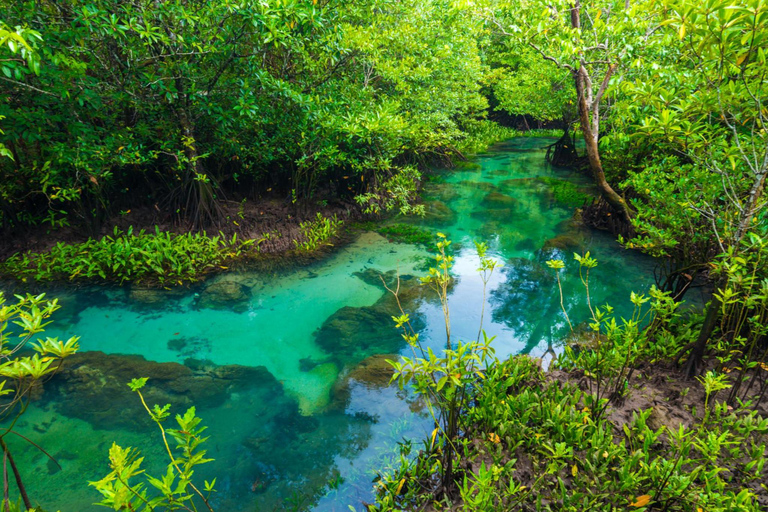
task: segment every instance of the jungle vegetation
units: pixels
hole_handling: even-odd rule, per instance
[[[453,161],[533,125],[561,129],[570,164],[590,175],[601,199],[583,207],[583,219],[612,230],[626,247],[660,258],[656,287],[648,296],[632,295],[637,316],[616,319],[609,307],[590,306],[582,318],[563,317],[574,331],[554,364],[561,377],[548,377],[528,359],[497,361],[480,325],[477,340],[451,339],[447,292],[451,268],[450,242],[439,234],[437,263],[424,280],[445,306],[447,350],[442,354],[422,352],[406,311],[392,312],[416,357],[394,362],[399,383],[412,385],[435,410],[436,430],[419,451],[380,478],[377,510],[458,506],[478,510],[757,510],[766,503],[766,421],[758,413],[768,400],[768,224],[765,189],[768,172],[768,4],[763,0],[360,0],[76,1],[0,1],[0,235],[6,242],[39,232],[56,242],[63,233],[80,237],[77,244],[65,239],[50,249],[14,255],[0,265],[3,274],[37,280],[97,280],[153,282],[163,285],[191,281],[257,248],[268,235],[244,236],[237,228],[247,205],[278,199],[302,222],[291,249],[311,253],[338,236],[343,220],[320,210],[333,204],[365,216],[420,213],[417,189],[430,163]],[[22,341],[41,331],[57,303],[26,295],[10,306],[0,304],[3,393],[13,397],[3,412],[10,419],[23,413],[31,382],[43,378],[77,347],[77,340],[41,342],[35,355],[22,357],[4,329],[20,326]],[[636,409],[631,420],[620,425],[609,416],[632,396],[637,374],[650,375],[649,364],[663,365],[698,398],[687,424],[653,423],[653,409]],[[182,232],[171,234],[149,225],[121,231],[112,220],[142,210]],[[701,312],[678,308],[692,286],[711,289],[711,299]],[[114,485],[105,479],[99,488],[111,505],[138,500],[139,490],[116,500]],[[425,243],[432,235],[393,225],[388,235]],[[112,470],[132,470],[128,451],[115,447]],[[484,283],[497,266],[477,244]],[[576,255],[582,276],[599,263],[587,255]],[[563,201],[583,205],[580,192],[563,190]],[[184,486],[180,500],[206,499]],[[195,410],[178,422],[196,430]],[[169,466],[169,475],[187,482],[182,471]],[[563,272],[563,261],[552,260],[552,272]],[[179,437],[181,451],[194,440]]]

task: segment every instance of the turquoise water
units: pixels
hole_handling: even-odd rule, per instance
[[[431,347],[440,348],[444,340],[444,324],[439,304],[414,283],[428,265],[431,253],[421,246],[391,242],[368,231],[320,262],[301,268],[270,274],[243,271],[225,274],[192,289],[146,293],[124,289],[56,290],[63,306],[47,335],[80,335],[82,354],[72,369],[56,377],[24,418],[20,430],[57,457],[62,468],[55,468],[43,455],[12,439],[25,473],[31,498],[48,510],[92,511],[99,495],[86,484],[107,474],[107,451],[112,442],[141,449],[148,469],[157,473],[165,464],[157,433],[123,383],[132,377],[149,376],[148,402],[172,403],[177,413],[194,403],[208,428],[210,456],[216,459],[199,476],[217,476],[218,490],[213,502],[217,510],[348,510],[372,499],[372,477],[396,460],[398,440],[423,438],[432,428],[417,399],[388,385],[383,354],[405,353],[403,343],[390,321],[396,305],[376,276],[401,274],[405,303]],[[609,302],[625,313],[630,290],[645,291],[652,281],[653,260],[622,249],[607,234],[581,229],[573,219],[573,206],[557,203],[544,177],[568,180],[586,188],[585,178],[545,165],[543,149],[551,139],[518,138],[499,145],[458,168],[439,172],[425,187],[426,219],[395,219],[445,233],[454,243],[456,280],[450,294],[453,339],[475,339],[480,324],[483,292],[473,240],[488,241],[491,254],[505,264],[488,283],[483,325],[501,358],[521,352],[550,358],[567,327],[560,306],[556,280],[544,261],[556,257],[570,262],[562,277],[566,307],[573,322],[586,320],[586,302],[571,256],[588,250],[600,261],[590,278],[593,304]]]

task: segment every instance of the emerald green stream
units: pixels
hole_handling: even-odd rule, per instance
[[[404,303],[426,343],[438,350],[446,342],[442,308],[413,277],[424,275],[434,254],[424,246],[389,241],[374,232],[362,232],[355,240],[313,264],[274,273],[241,271],[225,273],[195,288],[149,294],[122,288],[56,290],[63,306],[47,334],[54,336],[80,335],[81,350],[88,357],[51,381],[17,428],[56,457],[61,469],[21,439],[11,439],[32,500],[50,511],[95,512],[99,494],[87,484],[108,474],[107,452],[113,442],[141,450],[148,472],[160,473],[167,464],[158,430],[138,407],[138,397],[123,390],[127,378],[149,376],[147,398],[171,402],[174,414],[194,403],[208,430],[207,455],[215,460],[198,471],[200,478],[218,477],[212,506],[219,511],[311,510],[346,511],[373,499],[373,477],[398,462],[398,441],[423,439],[434,429],[425,410],[412,394],[389,385],[385,357],[409,353],[390,318],[399,312],[378,276],[391,283],[395,272],[402,276]],[[481,324],[493,341],[498,358],[522,352],[548,360],[559,350],[557,342],[568,330],[553,270],[544,262],[562,258],[568,266],[561,274],[566,309],[575,325],[587,319],[587,302],[572,256],[589,250],[600,264],[590,273],[591,304],[609,303],[626,313],[630,291],[645,292],[652,281],[653,260],[623,249],[608,234],[582,229],[573,219],[575,203],[557,185],[561,179],[588,193],[589,185],[581,176],[545,164],[545,147],[552,139],[516,138],[498,145],[454,169],[438,170],[425,187],[426,218],[392,219],[446,234],[453,241],[455,282],[449,295],[452,339],[475,340]],[[487,241],[490,255],[503,263],[483,289],[474,241]]]

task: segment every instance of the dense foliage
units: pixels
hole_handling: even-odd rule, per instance
[[[174,285],[197,280],[210,271],[244,255],[253,244],[254,240],[240,241],[235,234],[230,240],[220,236],[209,237],[205,233],[176,235],[156,229],[154,233],[134,232],[131,227],[126,233],[115,228],[112,235],[76,244],[59,243],[47,252],[18,254],[0,264],[0,273],[25,281],[29,278],[40,281],[110,280],[121,284],[127,281],[147,284]]]
[[[308,0],[281,2],[122,2],[99,0],[91,3],[14,1],[3,14],[2,35],[1,115],[5,158],[0,161],[0,223],[7,232],[30,224],[77,225],[94,235],[108,215],[146,203],[197,227],[220,223],[222,202],[278,193],[299,202],[330,191],[338,198],[386,190],[385,182],[408,168],[403,165],[446,153],[465,137],[461,126],[483,114],[487,102],[479,92],[485,71],[473,33],[476,23],[466,14],[451,10],[448,0],[410,1],[369,0],[355,3]]]

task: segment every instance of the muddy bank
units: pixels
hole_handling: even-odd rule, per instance
[[[241,203],[230,201],[222,203],[224,217],[220,225],[209,227],[206,231],[210,234],[221,232],[228,237],[236,234],[241,238],[258,240],[270,234],[259,246],[261,254],[280,254],[296,249],[293,241],[301,236],[300,223],[315,218],[318,212],[329,218],[335,215],[341,220],[347,221],[363,218],[359,206],[352,202],[329,202],[323,206],[316,204],[300,206],[278,199],[266,199],[258,201]],[[29,251],[38,252],[47,251],[58,243],[74,244],[86,241],[88,237],[83,230],[71,225],[53,230],[45,226],[38,226],[12,237],[1,237],[0,242],[0,262],[16,253]],[[134,230],[154,231],[156,225],[162,232],[186,233],[191,230],[188,224],[175,221],[174,216],[155,207],[146,206],[134,208],[121,215],[115,215],[106,221],[94,239],[113,233],[115,227],[124,231],[133,226]]]

